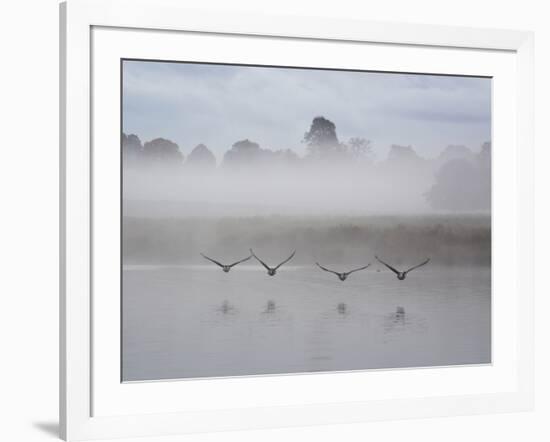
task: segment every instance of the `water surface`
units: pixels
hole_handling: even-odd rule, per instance
[[[240,265],[227,274],[213,266],[123,266],[123,381],[328,371],[489,363],[491,359],[490,268],[438,267],[432,264],[411,273],[405,281],[398,281],[393,273],[373,268],[353,274],[343,283],[337,277],[312,267],[284,266],[274,278],[256,265]]]

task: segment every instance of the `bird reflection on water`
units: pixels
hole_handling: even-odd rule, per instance
[[[405,310],[404,308],[399,306],[400,307],[397,307],[395,314],[395,321],[398,322],[404,323],[405,317]]]
[[[276,305],[274,301],[270,300],[269,300],[263,313],[268,313],[266,314],[273,313],[274,313],[276,309]]]
[[[234,307],[226,300],[224,300],[224,301],[219,309],[220,312],[224,314],[226,314],[231,313],[234,309]]]
[[[346,315],[348,309],[346,303],[345,303],[342,302],[337,305],[337,312],[342,315]]]
[[[398,332],[402,332],[407,329],[407,326],[409,323],[404,307],[398,306],[394,312],[386,316],[384,322],[384,331],[387,333]]]

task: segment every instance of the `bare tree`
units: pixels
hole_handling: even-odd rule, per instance
[[[364,159],[372,157],[372,150],[371,141],[364,138],[358,137],[351,137],[347,144],[347,150],[352,157],[356,159]]]

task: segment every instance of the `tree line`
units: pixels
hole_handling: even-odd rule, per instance
[[[339,141],[334,123],[324,117],[320,116],[313,119],[310,129],[304,135],[302,142],[307,145],[307,155],[302,159],[291,149],[274,150],[263,148],[257,143],[248,139],[240,140],[234,143],[224,155],[220,166],[251,165],[261,163],[268,165],[275,163],[291,164],[306,160],[364,159],[372,157],[371,144],[369,140],[359,137],[352,138],[346,143]],[[142,143],[137,135],[122,133],[122,144],[125,166],[144,165],[151,165],[178,166],[185,165],[207,167],[216,167],[216,159],[213,153],[203,144],[198,145],[185,157],[177,144],[168,139],[158,138]]]
[[[340,164],[361,164],[370,166],[370,171],[377,170],[381,179],[391,180],[393,174],[410,174],[412,180],[416,174],[433,175],[433,184],[424,194],[425,198],[434,209],[467,211],[472,210],[486,210],[490,208],[491,194],[491,143],[487,142],[482,145],[479,153],[475,153],[464,146],[451,145],[444,149],[437,159],[428,160],[418,155],[412,146],[392,145],[386,160],[375,164],[370,140],[360,137],[352,137],[346,143],[339,140],[335,123],[322,116],[314,118],[308,130],[301,141],[306,145],[306,153],[302,158],[290,149],[274,150],[263,148],[256,142],[246,139],[236,141],[224,155],[219,166],[230,170],[251,167],[295,167],[319,164],[333,166]],[[203,144],[199,144],[185,157],[177,144],[168,139],[158,138],[143,143],[137,135],[122,133],[122,142],[123,164],[125,168],[152,168],[157,167],[177,169],[190,168],[203,171],[217,168],[216,156]]]

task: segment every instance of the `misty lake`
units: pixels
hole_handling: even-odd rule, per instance
[[[226,274],[215,266],[165,266],[125,265],[123,269],[123,380],[127,381],[368,369],[490,363],[491,359],[491,275],[489,267],[439,267],[431,264],[411,273],[405,281],[398,281],[394,274],[375,265],[365,271],[355,273],[342,283],[337,277],[310,266],[283,266],[275,277],[268,276],[263,268],[256,265],[240,265]]]

